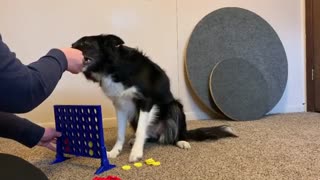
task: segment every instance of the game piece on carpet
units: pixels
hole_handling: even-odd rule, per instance
[[[156,161],[152,158],[148,158],[150,159],[145,160],[145,162],[147,165],[158,166],[162,163],[158,162],[160,161]]]
[[[131,166],[129,165],[126,165],[122,166],[122,169],[125,170],[130,170],[131,168]]]
[[[135,165],[134,166],[138,168],[142,166],[142,163],[141,162],[137,162],[133,164]]]
[[[109,176],[105,177],[93,177],[95,178],[91,180],[121,180],[119,177],[115,176]]]

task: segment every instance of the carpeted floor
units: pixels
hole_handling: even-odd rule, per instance
[[[153,158],[160,161],[161,165],[157,167],[153,167],[144,165],[140,168],[132,166],[132,170],[126,171],[122,170],[121,166],[128,164],[128,159],[130,150],[129,145],[125,146],[124,150],[117,159],[110,159],[111,163],[116,164],[116,168],[101,174],[101,176],[114,175],[118,176],[124,180],[150,180],[155,179],[170,180],[175,179],[179,180],[230,179],[269,179],[320,179],[320,114],[314,113],[292,113],[294,114],[271,115],[257,121],[241,122],[216,120],[200,121],[188,121],[188,129],[225,124],[230,124],[240,137],[238,138],[231,138],[213,142],[191,142],[191,150],[183,150],[173,146],[162,146],[151,144],[146,144],[144,159]],[[0,152],[14,154],[27,160],[43,170],[51,180],[90,180],[94,178],[93,174],[100,164],[99,159],[94,159],[78,157],[69,160],[55,165],[48,165],[55,158],[55,154],[43,148],[38,148],[29,149],[19,144],[9,140],[0,139]],[[116,139],[116,128],[105,128],[105,139],[108,148],[111,148]]]

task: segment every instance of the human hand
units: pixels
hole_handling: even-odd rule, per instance
[[[68,66],[67,70],[72,73],[75,74],[76,74],[82,71],[83,65],[84,57],[81,51],[77,49],[71,48],[61,48],[60,50],[64,53],[66,57],[68,62]]]
[[[55,146],[57,138],[61,136],[61,133],[56,131],[54,128],[45,128],[45,131],[43,135],[38,144],[40,146],[46,147],[47,148],[53,151],[56,151],[56,147]]]

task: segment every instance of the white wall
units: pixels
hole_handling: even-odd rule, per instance
[[[205,119],[209,117],[204,108],[200,108],[201,104],[196,99],[191,97],[190,90],[186,86],[185,76],[183,72],[185,51],[190,34],[199,20],[207,14],[217,9],[228,6],[246,8],[258,14],[269,22],[279,35],[287,53],[289,68],[288,85],[282,98],[271,113],[305,111],[305,64],[303,0],[260,0],[258,4],[256,0],[169,0],[120,0],[116,1],[106,0],[57,0],[53,1],[31,0],[1,0],[0,7],[0,31],[4,40],[25,64],[32,62],[47,52],[50,48],[68,46],[75,40],[84,35],[107,33],[114,33],[123,38],[127,45],[140,48],[157,63],[166,70],[171,80],[172,90],[176,96],[182,100],[188,119]],[[54,92],[46,101],[33,111],[22,115],[37,122],[52,122],[53,118],[52,105],[57,104],[102,104],[104,118],[114,119],[115,115],[112,105],[103,95],[97,85],[89,82],[81,75],[73,75],[65,73]]]

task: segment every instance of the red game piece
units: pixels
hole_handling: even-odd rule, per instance
[[[64,143],[67,145],[69,143],[68,138],[65,138]]]
[[[119,177],[115,176],[108,176],[106,180],[121,180]]]
[[[70,152],[70,147],[68,146],[66,147],[65,148],[65,152]]]
[[[106,177],[94,177],[94,179],[92,180],[121,180],[119,177],[115,176],[108,176]]]

